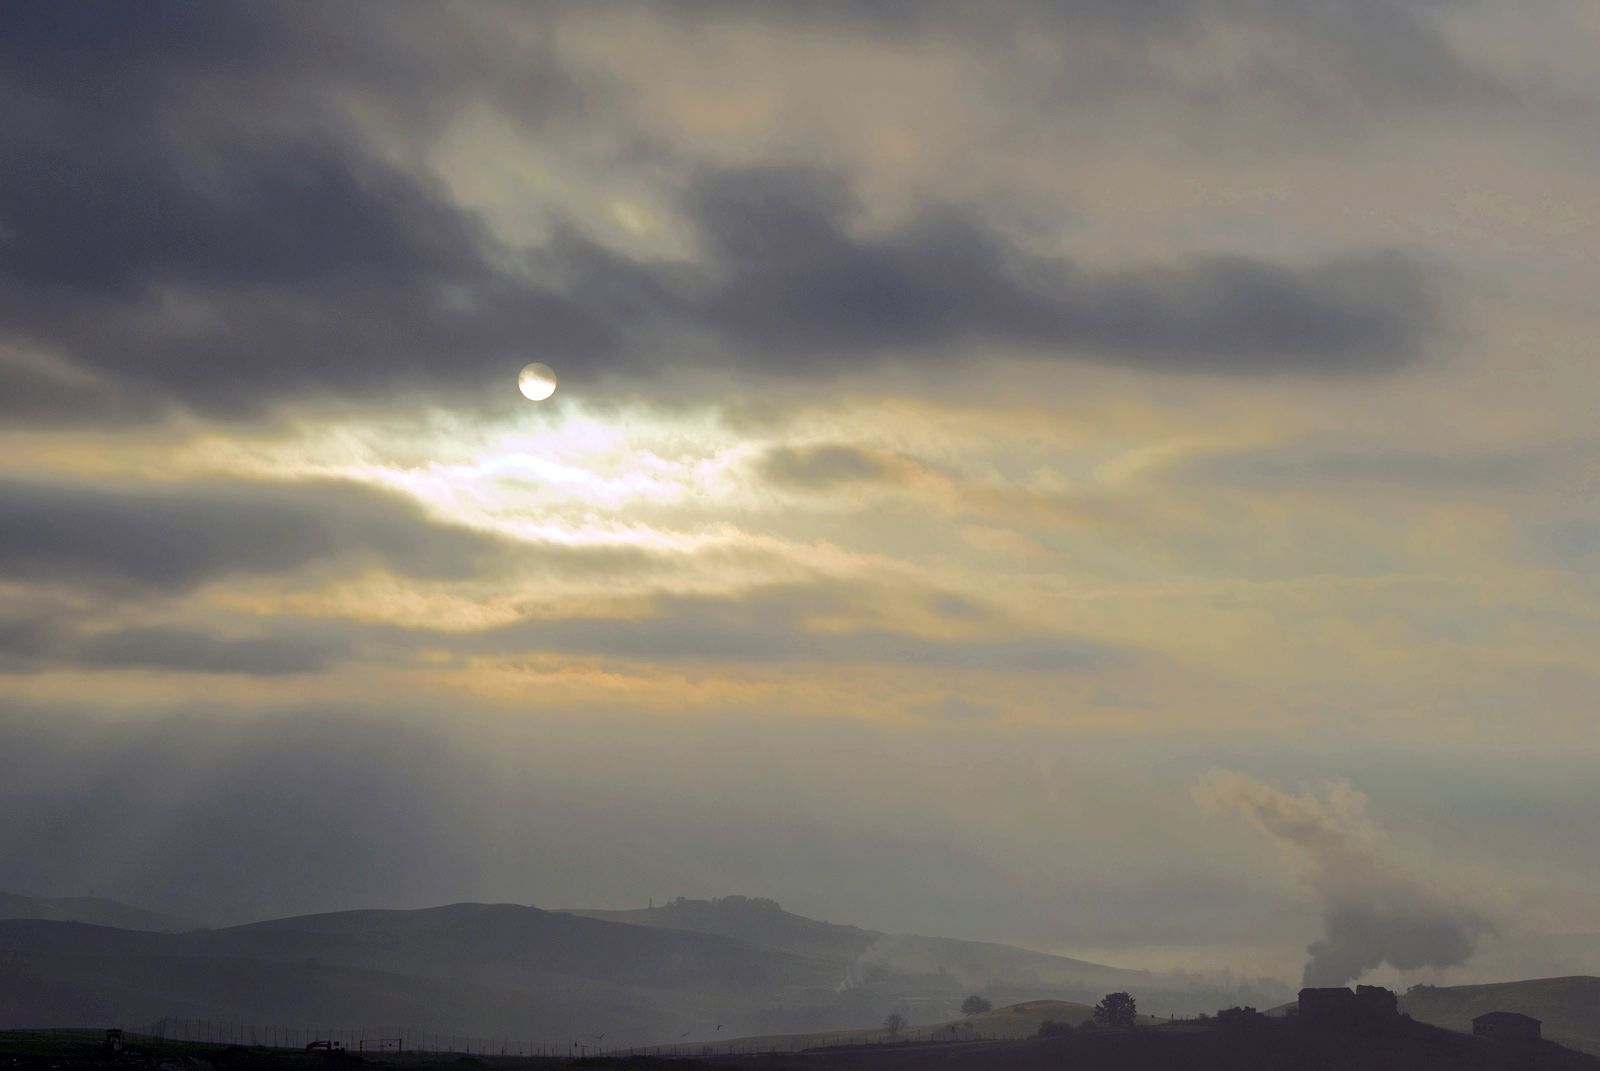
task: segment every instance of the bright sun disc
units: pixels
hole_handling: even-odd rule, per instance
[[[518,387],[525,397],[533,401],[542,401],[552,396],[557,386],[556,376],[550,367],[541,363],[530,363],[521,370],[518,377]]]

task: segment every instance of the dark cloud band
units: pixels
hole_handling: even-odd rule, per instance
[[[456,578],[473,574],[480,559],[496,546],[491,539],[463,530],[433,525],[400,501],[353,486],[256,487],[233,485],[144,488],[138,492],[13,482],[0,484],[0,576],[32,582],[97,583],[176,593],[229,575],[282,573],[320,562],[379,562],[404,574]]]
[[[83,382],[0,361],[0,396],[26,390],[37,406],[0,406],[0,419],[125,419],[159,411],[150,398],[163,396],[213,412],[247,411],[277,399],[315,392],[364,394],[413,385],[469,391],[537,356],[560,364],[565,378],[652,374],[663,336],[696,340],[684,352],[770,375],[814,374],[876,360],[939,361],[978,346],[1160,369],[1242,373],[1379,371],[1414,358],[1438,322],[1431,271],[1393,251],[1293,266],[1239,257],[1204,257],[1183,265],[1097,273],[1068,260],[1029,254],[958,206],[932,210],[888,234],[859,234],[847,185],[834,173],[784,168],[721,172],[678,158],[677,170],[702,175],[686,185],[679,208],[705,254],[693,265],[632,261],[567,224],[543,250],[508,249],[425,172],[396,163],[337,104],[354,92],[380,100],[420,139],[451,95],[505,90],[508,74],[483,63],[483,48],[437,26],[431,52],[388,28],[416,19],[354,5],[314,18],[304,6],[21,4],[0,31],[0,85],[11,102],[0,126],[0,328],[12,343],[91,374]],[[541,53],[518,83],[523,118],[562,109],[589,123],[627,126],[596,93],[582,94],[557,61]]]

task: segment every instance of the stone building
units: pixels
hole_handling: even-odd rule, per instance
[[[1300,991],[1297,1014],[1301,1022],[1316,1025],[1332,1025],[1343,1026],[1363,1024],[1375,1025],[1399,1020],[1397,996],[1391,991],[1383,987],[1360,985],[1353,992],[1348,988],[1305,988]]]
[[[1472,1021],[1474,1035],[1507,1040],[1541,1040],[1541,1021],[1519,1013],[1496,1011],[1475,1017]]]

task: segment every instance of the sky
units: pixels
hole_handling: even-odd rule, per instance
[[[0,658],[0,887],[49,895],[100,894],[219,923],[326,910],[478,900],[625,908],[673,896],[770,895],[798,913],[882,929],[1002,941],[1119,964],[1311,979],[1455,982],[1600,971],[1596,640],[1600,625],[1600,313],[1596,313],[1600,9],[1579,0],[1120,0],[730,2],[207,4],[12,3],[0,24]],[[536,361],[560,378],[549,401],[523,399],[516,375]]]

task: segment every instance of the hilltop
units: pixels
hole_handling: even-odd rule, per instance
[[[914,1023],[932,1023],[954,1018],[961,998],[977,991],[1000,1003],[1049,999],[1092,1003],[1109,990],[1127,990],[1161,1013],[1192,1014],[1238,1003],[1266,1005],[1281,1000],[1288,992],[1260,982],[1265,992],[1227,987],[1191,976],[1119,968],[997,943],[890,933],[816,920],[785,911],[775,900],[730,896],[709,901],[678,898],[658,906],[628,910],[571,909],[571,914],[623,923],[729,936],[792,953],[832,967],[834,986],[840,990],[868,987],[913,1005],[905,1010]]]
[[[620,910],[570,909],[572,914],[615,922],[723,935],[809,957],[849,963],[865,953],[884,934],[853,926],[819,921],[784,911],[776,900],[732,895],[718,899],[694,900],[681,897],[658,906]]]
[[[552,912],[515,904],[458,904],[418,910],[360,910],[295,917],[211,930],[170,933],[40,919],[0,920],[0,1026],[133,1025],[167,1018],[303,1025],[390,1023],[439,1034],[552,1040],[609,1036],[608,1044],[632,1046],[743,1036],[872,1034],[892,1011],[923,1032],[957,1021],[962,998],[977,992],[1002,1005],[1047,1001],[1083,1008],[1113,989],[1130,991],[1148,1013],[1179,1015],[1256,1002],[1244,991],[1177,985],[1172,979],[997,944],[884,933],[794,916],[772,901],[731,897],[712,901],[678,901],[642,912]],[[1019,1037],[1037,1026],[993,1019],[984,1033]]]
[[[0,919],[34,919],[85,923],[137,931],[179,933],[205,928],[201,922],[155,912],[116,901],[93,896],[58,898],[37,897],[13,892],[0,891]]]
[[[555,1038],[612,1033],[618,1043],[643,1045],[681,1036],[712,1037],[720,1023],[730,1032],[756,1033],[880,1022],[893,1003],[872,991],[835,993],[832,966],[728,937],[608,922],[516,905],[461,904],[415,911],[370,910],[317,915],[183,934],[143,932],[48,920],[0,920],[0,1026],[131,1025],[167,1017],[279,1023],[391,1023],[459,1035]]]

